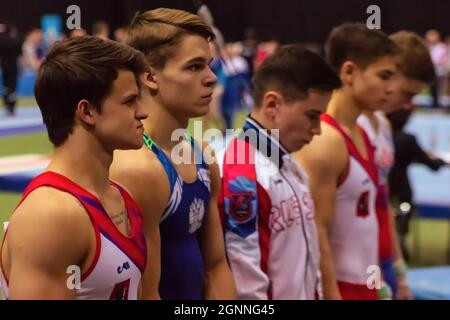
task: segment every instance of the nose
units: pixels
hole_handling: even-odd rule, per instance
[[[210,87],[214,86],[217,82],[218,79],[214,72],[212,71],[210,67],[208,67],[208,73],[204,80],[205,85]]]
[[[389,82],[388,80],[386,86],[385,91],[387,95],[392,95],[397,89],[397,88],[396,84],[394,80],[390,80]]]
[[[321,123],[320,121],[316,121],[316,123],[315,121],[311,128],[310,133],[312,136],[317,135],[321,135]]]
[[[138,101],[135,115],[136,119],[141,120],[146,119],[148,116],[148,112],[141,101]]]

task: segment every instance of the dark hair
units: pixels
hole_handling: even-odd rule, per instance
[[[78,102],[86,98],[97,110],[101,111],[101,107],[104,100],[109,93],[113,82],[118,76],[118,71],[123,69],[132,71],[136,76],[147,69],[145,58],[139,51],[111,40],[105,40],[91,36],[82,36],[58,42],[53,45],[38,72],[34,90],[35,96],[47,128],[50,141],[56,146],[63,144],[73,130],[75,113]]]
[[[363,23],[345,23],[332,29],[326,41],[325,46],[326,59],[336,72],[340,74],[340,69],[345,61],[354,61],[359,67],[364,68],[383,57],[388,56],[393,56],[399,51],[394,42],[382,31],[369,29]]]
[[[433,82],[435,78],[435,71],[433,63],[430,56],[428,48],[420,36],[412,32],[405,31],[401,31],[393,34],[388,37],[399,47],[400,51],[396,58],[397,65],[400,71],[405,77],[427,83]]]
[[[314,89],[326,91],[331,91],[340,87],[341,83],[339,78],[326,62],[326,61],[317,54],[298,45],[286,45],[280,47],[262,63],[260,67],[255,74],[253,81],[254,89],[254,100],[257,107],[261,104],[265,93],[270,90],[275,90],[281,93],[287,102],[291,102],[306,97],[308,89]]]
[[[166,61],[173,57],[183,37],[189,34],[198,35],[204,38],[208,41],[212,41],[216,38],[211,28],[203,19],[196,15],[188,12],[174,9],[161,8],[152,10],[136,15],[132,22],[128,30],[127,43],[131,46],[143,52],[151,66],[160,69],[164,68]]]

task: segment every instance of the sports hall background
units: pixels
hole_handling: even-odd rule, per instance
[[[223,33],[227,41],[234,41],[241,40],[245,28],[252,27],[257,31],[257,36],[263,40],[276,36],[282,42],[300,41],[305,42],[323,42],[332,27],[344,21],[358,21],[365,22],[367,18],[366,9],[369,5],[377,4],[381,9],[382,29],[389,33],[402,29],[408,29],[423,34],[429,29],[433,28],[450,31],[450,20],[448,16],[450,11],[450,1],[442,0],[308,0],[205,0],[213,15],[216,24]],[[89,29],[95,20],[102,19],[109,23],[112,29],[127,24],[137,10],[145,10],[160,7],[169,7],[191,11],[195,10],[191,0],[25,0],[1,0],[0,5],[0,19],[7,19],[16,23],[18,27],[24,31],[38,25],[40,17],[44,14],[52,13],[63,14],[68,6],[74,4],[80,6],[82,14],[82,27]]]
[[[429,28],[441,31],[443,40],[450,35],[450,0],[314,0],[205,0],[212,13],[215,24],[222,32],[227,42],[243,41],[244,30],[250,27],[256,31],[258,41],[276,39],[281,43],[297,42],[315,45],[320,48],[331,28],[345,21],[365,23],[369,15],[365,12],[369,5],[377,4],[381,10],[381,28],[389,34],[404,29],[414,31],[423,36]],[[440,294],[440,290],[450,298],[450,168],[442,169],[437,173],[432,173],[422,165],[415,165],[411,169],[413,187],[420,198],[429,204],[441,206],[443,214],[423,216],[415,219],[408,241],[412,254],[411,267],[421,267],[417,280],[423,273],[433,294]],[[42,16],[48,14],[60,15],[64,24],[67,17],[66,8],[76,3],[81,9],[81,26],[89,31],[95,21],[104,20],[109,24],[111,31],[128,24],[135,12],[162,7],[175,8],[195,12],[193,0],[0,0],[0,21],[14,24],[22,35],[40,25]],[[34,123],[38,111],[31,90],[20,89],[31,85],[23,83],[33,78],[21,74],[19,92],[26,93],[19,96],[18,116],[13,120],[4,116],[2,105],[0,101],[0,177],[16,165],[31,166],[31,172],[40,168],[40,158],[50,156],[52,148],[41,123]],[[444,110],[419,109],[409,123],[408,130],[415,133],[423,148],[450,153],[450,107]],[[6,221],[19,198],[19,192],[6,192],[0,188],[0,222]],[[241,124],[246,114],[244,110],[237,113],[234,124],[237,128]],[[19,121],[24,126],[14,131],[13,121]],[[3,231],[0,227],[0,238]],[[31,157],[27,155],[40,155]]]

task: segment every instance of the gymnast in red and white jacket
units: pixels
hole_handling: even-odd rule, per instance
[[[249,116],[244,126],[244,132],[231,141],[226,150],[218,154],[222,179],[222,186],[219,198],[219,205],[225,236],[226,251],[236,285],[239,299],[314,299],[320,297],[321,293],[318,240],[314,218],[314,208],[306,173],[297,162],[293,160],[287,150],[258,123]]]

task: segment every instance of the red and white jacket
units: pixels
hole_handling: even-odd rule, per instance
[[[219,204],[225,235],[226,251],[236,285],[239,299],[315,299],[321,292],[318,238],[314,218],[314,208],[306,174],[299,164],[293,160],[285,148],[260,125],[249,116],[244,126],[244,133],[231,141],[226,150],[218,154],[222,179],[222,186],[219,198]]]

